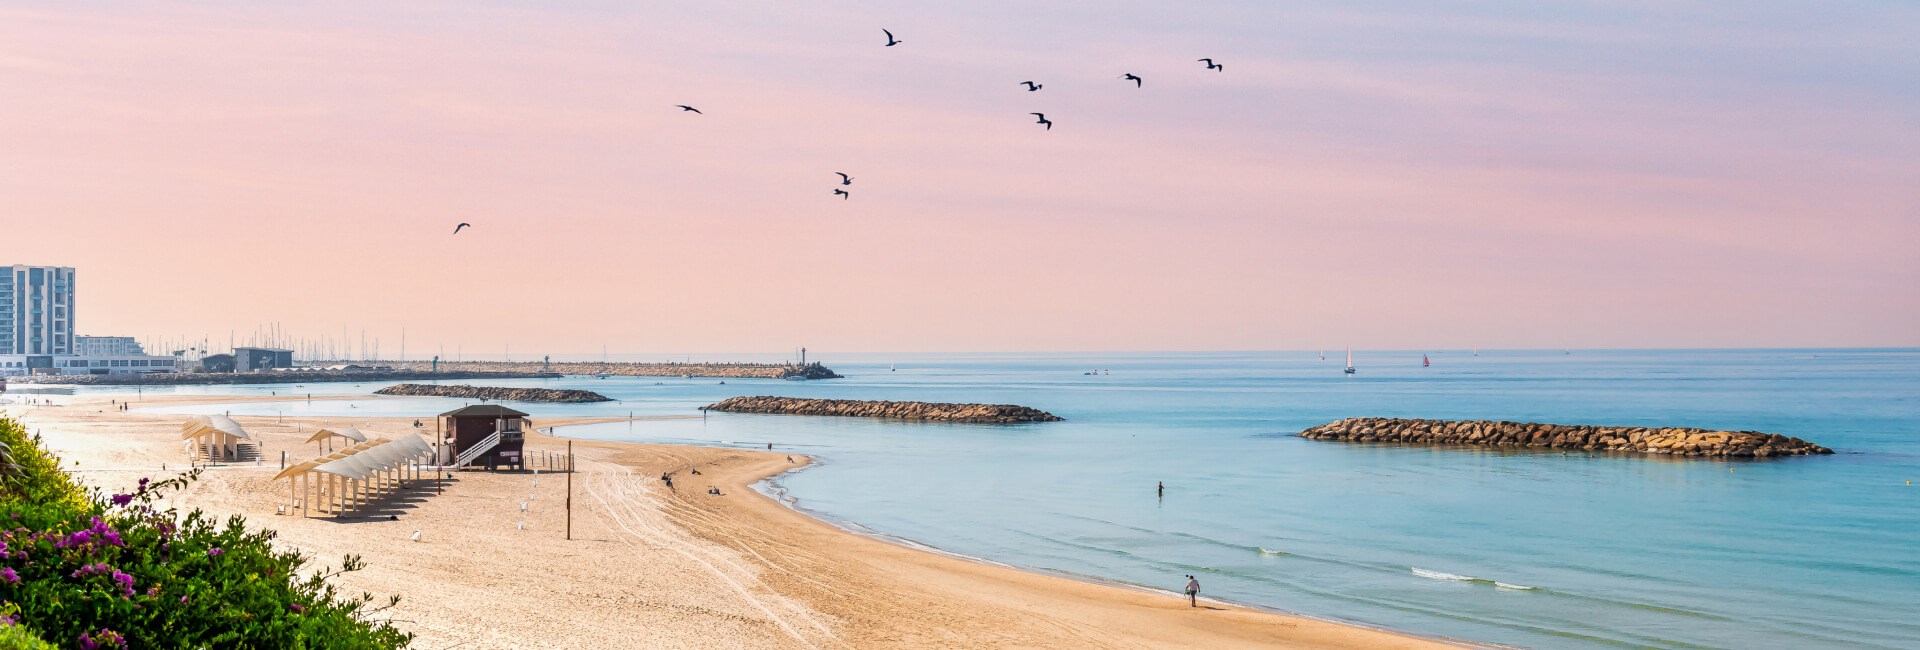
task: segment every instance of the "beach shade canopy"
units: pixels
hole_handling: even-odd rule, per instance
[[[323,441],[331,437],[339,437],[346,438],[355,442],[365,442],[369,439],[364,433],[350,427],[332,427],[321,429],[308,439],[309,444]]]
[[[182,439],[194,439],[209,436],[221,436],[237,439],[250,439],[249,434],[236,422],[228,417],[220,415],[196,416],[182,424]]]
[[[376,438],[361,442],[335,452],[290,466],[275,476],[275,480],[294,477],[309,472],[319,472],[359,480],[404,467],[410,462],[432,455],[433,449],[424,439],[413,435],[404,435],[394,440]]]

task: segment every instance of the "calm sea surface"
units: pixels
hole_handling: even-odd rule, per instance
[[[622,401],[598,406],[519,405],[539,416],[696,414],[695,407],[735,395],[1016,403],[1055,412],[1066,422],[1007,426],[917,424],[853,419],[743,415],[574,427],[561,433],[584,438],[779,448],[816,456],[821,465],[779,478],[767,489],[841,525],[1021,567],[1173,590],[1195,573],[1211,597],[1412,632],[1533,647],[1920,648],[1920,485],[1920,404],[1920,351],[1762,350],[1734,351],[1445,351],[1420,368],[1420,352],[1358,352],[1358,376],[1343,377],[1341,353],[1279,353],[909,356],[826,360],[848,379],[811,382],[578,377],[496,383],[592,389]],[[1575,453],[1435,449],[1314,442],[1291,436],[1306,427],[1349,416],[1508,419],[1562,423],[1750,429],[1803,437],[1838,450],[1835,456],[1740,462],[1682,461]],[[426,398],[414,400],[299,401],[174,408],[172,412],[428,416],[463,402]],[[161,388],[160,393],[365,394],[385,383]]]

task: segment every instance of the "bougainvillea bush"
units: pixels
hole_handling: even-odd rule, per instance
[[[35,638],[54,648],[108,649],[127,648],[398,648],[407,646],[412,636],[372,617],[398,600],[370,608],[371,596],[343,597],[327,581],[338,573],[359,569],[359,560],[349,555],[338,571],[304,571],[306,559],[271,547],[272,531],[249,532],[239,515],[220,522],[196,510],[185,514],[157,507],[160,496],[196,480],[198,471],[156,481],[144,479],[132,493],[108,495],[82,489],[59,469],[58,460],[15,421],[0,419],[0,442],[9,461],[0,465],[0,628],[0,648],[29,647]]]

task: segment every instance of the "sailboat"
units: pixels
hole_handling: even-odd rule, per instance
[[[1351,346],[1348,346],[1347,353],[1347,365],[1344,371],[1345,374],[1352,375],[1356,373],[1352,360],[1352,351]]]
[[[1321,361],[1325,361],[1324,350],[1320,350],[1319,353],[1319,360]]]
[[[1423,354],[1423,367],[1430,367],[1431,364],[1429,358]]]
[[[894,361],[890,359],[889,367],[889,371],[892,372],[897,371],[896,365]]]

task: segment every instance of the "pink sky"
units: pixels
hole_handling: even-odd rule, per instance
[[[271,321],[310,337],[364,328],[392,351],[403,326],[414,350],[618,351],[885,351],[1521,347],[1920,346],[1920,8],[1864,3],[1586,4],[1486,3],[1439,12],[1421,3],[1244,3],[776,3],[713,7],[708,3],[329,4],[321,8],[126,3],[107,8],[36,2],[0,8],[0,262],[78,267],[82,334],[225,338]],[[856,176],[849,202],[831,196],[837,170]],[[1147,78],[1141,90],[1115,79],[1124,71]],[[884,49],[882,26],[905,42]]]

